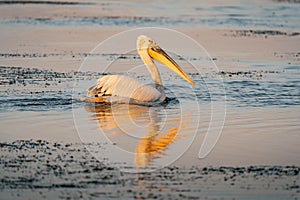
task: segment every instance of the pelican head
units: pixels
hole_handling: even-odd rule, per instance
[[[138,37],[137,42],[137,50],[147,67],[150,72],[150,74],[156,74],[156,77],[152,76],[154,82],[158,82],[154,79],[159,78],[160,80],[160,77],[157,69],[152,60],[153,59],[154,59],[160,62],[168,67],[188,82],[192,84],[193,85],[195,84],[192,80],[182,69],[165,51],[161,49],[157,43],[152,39],[144,35],[142,35]]]

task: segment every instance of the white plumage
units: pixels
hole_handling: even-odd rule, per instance
[[[138,81],[128,76],[116,75],[108,75],[98,79],[97,83],[94,87],[90,88],[88,96],[95,95],[99,97],[107,98],[107,96],[112,103],[115,99],[119,101],[121,99],[113,97],[119,97],[131,99],[142,102],[152,102],[157,101],[161,97],[161,93],[156,89]]]
[[[171,58],[157,45],[155,41],[146,36],[138,36],[137,43],[137,50],[141,58],[145,64],[151,76],[154,83],[154,87],[149,86],[142,83],[132,78],[127,76],[117,75],[108,75],[103,77],[98,80],[96,85],[88,89],[87,97],[88,96],[87,102],[125,103],[139,104],[155,102],[162,103],[166,98],[160,74],[153,60],[155,59],[161,62],[167,66],[178,74],[187,81],[194,85],[194,82],[190,78],[178,65],[175,61]]]

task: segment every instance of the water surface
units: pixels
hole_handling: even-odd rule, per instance
[[[126,106],[103,107],[98,105],[89,105],[82,101],[87,89],[95,83],[98,78],[104,75],[95,64],[95,70],[72,72],[57,72],[60,70],[38,69],[33,65],[28,68],[23,66],[36,58],[48,60],[55,59],[62,63],[87,58],[115,61],[123,71],[106,72],[112,74],[126,72],[127,67],[133,63],[142,63],[136,53],[120,54],[117,49],[109,54],[92,54],[88,52],[77,54],[73,52],[54,51],[46,54],[44,44],[37,44],[32,50],[30,45],[18,44],[16,48],[29,48],[28,52],[10,51],[10,47],[5,48],[5,52],[1,52],[0,57],[8,63],[21,59],[22,67],[15,67],[4,63],[0,68],[0,88],[1,140],[41,138],[52,140],[80,141],[81,134],[97,133],[100,139],[103,135],[115,146],[119,146],[129,152],[133,153],[125,164],[137,167],[158,166],[165,162],[173,162],[177,156],[184,152],[191,141],[196,141],[177,164],[188,165],[192,163],[196,165],[205,164],[228,164],[245,165],[253,163],[260,164],[299,164],[299,151],[296,147],[299,135],[300,75],[299,52],[284,52],[280,49],[274,53],[274,58],[285,57],[287,61],[280,61],[268,57],[263,62],[259,59],[239,60],[239,52],[234,52],[234,60],[202,57],[189,52],[188,57],[177,57],[175,53],[171,54],[186,70],[192,60],[204,61],[201,73],[188,69],[188,73],[197,84],[192,87],[176,76],[168,71],[161,70],[167,95],[170,99],[168,104],[150,107]],[[227,29],[230,34],[226,36],[250,41],[259,38],[277,37],[281,40],[299,37],[299,3],[288,1],[238,1],[232,0],[224,2],[210,1],[199,1],[177,2],[170,0],[161,2],[156,1],[140,3],[135,1],[110,1],[106,2],[92,1],[58,2],[24,1],[0,2],[0,25],[3,29],[16,27],[33,29],[40,28],[67,28],[72,32],[73,28],[86,29],[91,27],[116,28],[120,27],[125,28],[152,26],[183,28],[218,28]],[[218,114],[226,114],[223,136],[207,161],[198,161],[199,149],[209,128],[214,108]],[[152,84],[147,71],[127,74],[147,84]],[[207,71],[207,63],[216,60],[224,71]],[[222,105],[225,101],[227,112],[218,110],[217,105]],[[73,109],[81,123],[73,122]],[[225,94],[220,92],[218,83],[221,79]],[[76,126],[86,130],[78,136]],[[212,109],[212,102],[217,106]],[[257,58],[261,52],[257,52]]]
[[[149,26],[189,26],[202,26],[230,28],[280,29],[299,30],[299,3],[293,3],[286,1],[273,1],[269,0],[261,1],[257,0],[253,1],[240,1],[232,0],[224,2],[216,1],[200,1],[176,2],[172,0],[168,0],[163,2],[159,1],[144,2],[130,1],[99,2],[90,0],[86,1],[63,3],[54,2],[50,4],[38,2],[34,3],[30,2],[19,3],[1,4],[1,9],[19,9],[24,8],[28,10],[21,19],[16,15],[8,13],[6,17],[0,21],[1,24],[12,24],[19,25],[23,24],[28,25],[39,26],[44,25],[49,26],[107,26],[111,27],[116,26],[134,27]],[[60,13],[54,10],[56,6],[62,6],[66,9],[64,13]],[[27,14],[37,9],[43,13],[38,12],[33,15]]]

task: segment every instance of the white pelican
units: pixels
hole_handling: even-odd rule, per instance
[[[130,77],[121,75],[107,75],[98,79],[97,84],[88,89],[87,96],[88,96],[87,101],[90,102],[121,103],[144,104],[157,102],[158,103],[164,102],[166,98],[161,77],[157,67],[153,61],[155,59],[159,61],[171,69],[179,75],[188,82],[193,85],[195,84],[191,79],[167,53],[160,48],[155,41],[148,37],[143,35],[140,35],[137,40],[137,50],[142,60],[146,66],[151,76],[154,83],[154,87],[149,86],[134,79]]]

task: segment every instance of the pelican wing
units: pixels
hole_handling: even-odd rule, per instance
[[[117,75],[108,75],[98,79],[96,86],[91,87],[88,91],[88,97],[95,97],[103,99],[110,101],[114,98],[124,99],[132,99],[139,102],[152,102],[156,101],[161,97],[161,93],[156,89],[140,82],[132,78],[127,76]]]

